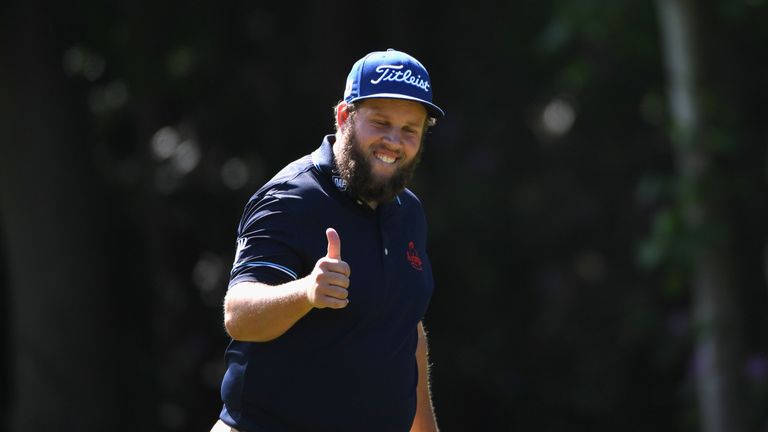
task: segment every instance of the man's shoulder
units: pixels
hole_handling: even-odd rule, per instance
[[[424,220],[426,219],[425,211],[422,202],[414,192],[406,188],[397,198],[398,202],[397,204],[400,209],[402,209],[401,217],[407,218],[411,220],[419,219]]]
[[[402,205],[409,207],[413,207],[420,210],[422,209],[422,202],[414,192],[407,188],[398,196],[398,198]]]
[[[325,195],[323,191],[325,187],[310,154],[306,155],[290,163],[283,168],[253,194],[250,198],[248,204],[248,208],[261,208],[267,206],[278,208],[300,210],[306,205],[310,205],[315,201],[314,197],[321,197]]]
[[[285,166],[268,181],[254,194],[252,198],[258,198],[269,194],[274,195],[279,195],[283,193],[291,194],[295,194],[313,190],[318,188],[318,178],[314,170],[315,166],[310,155],[306,155]]]

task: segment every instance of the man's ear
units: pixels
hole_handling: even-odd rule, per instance
[[[343,128],[349,116],[349,112],[347,102],[342,101],[337,105],[336,112],[336,121],[339,129]]]

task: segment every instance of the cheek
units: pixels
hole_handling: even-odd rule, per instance
[[[408,159],[409,160],[413,159],[418,153],[420,148],[421,144],[420,140],[418,140],[414,143],[409,143],[405,145],[404,149]]]
[[[356,138],[361,148],[365,149],[369,148],[373,144],[381,140],[381,136],[373,133],[369,130],[361,128],[357,130],[356,134]]]
[[[360,122],[356,123],[355,132],[359,140],[370,141],[377,137],[382,135],[380,131],[367,122]]]

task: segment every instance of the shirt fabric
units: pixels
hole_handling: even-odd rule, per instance
[[[370,431],[392,432],[409,430],[415,414],[418,371],[415,355],[417,343],[417,325],[426,311],[433,289],[431,266],[425,249],[427,226],[420,200],[407,189],[392,202],[379,204],[375,210],[346,191],[345,184],[336,171],[332,147],[335,137],[329,134],[316,151],[288,165],[250,198],[238,228],[237,253],[231,274],[230,286],[245,281],[277,285],[307,276],[327,250],[326,228],[335,228],[341,240],[341,258],[350,265],[349,305],[341,309],[313,309],[282,335],[269,342],[251,342],[231,341],[225,356],[227,367],[221,389],[224,405],[219,418],[237,429],[250,432],[303,431]]]

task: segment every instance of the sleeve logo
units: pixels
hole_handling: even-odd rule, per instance
[[[246,249],[250,247],[247,243],[247,238],[243,237],[239,237],[237,240],[237,247],[233,264],[233,266],[236,266],[241,259],[243,254],[245,250]]]

